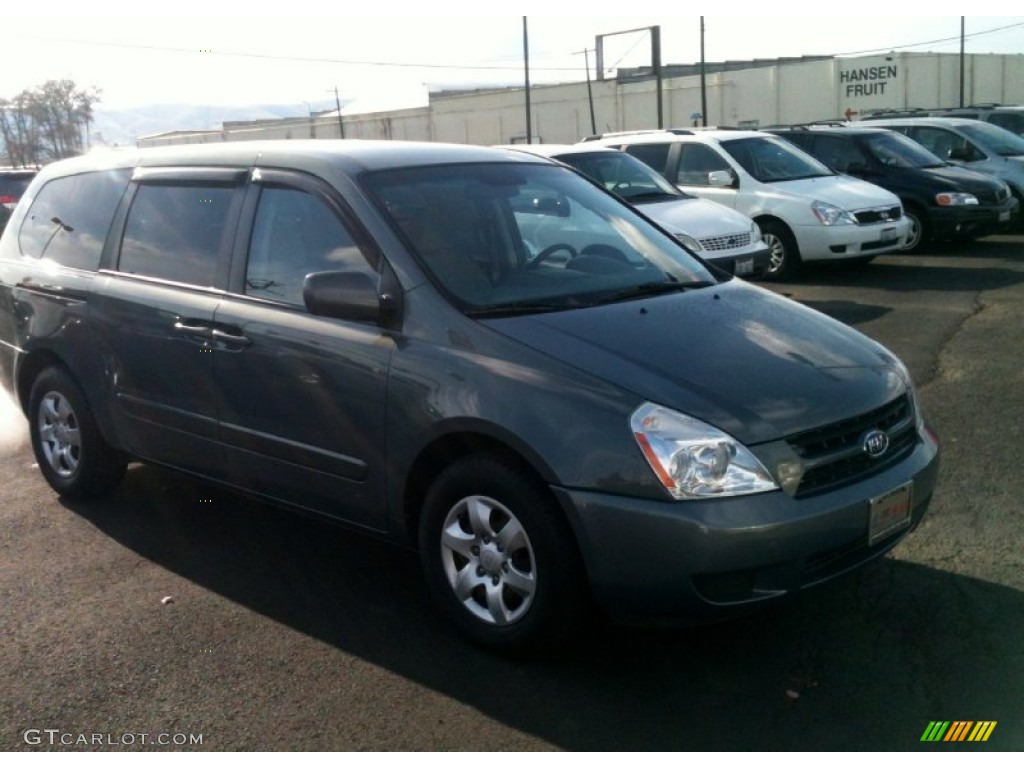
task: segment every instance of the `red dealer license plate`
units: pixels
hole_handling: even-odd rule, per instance
[[[911,524],[911,515],[913,482],[911,481],[881,496],[870,500],[869,545],[873,545],[878,541]]]

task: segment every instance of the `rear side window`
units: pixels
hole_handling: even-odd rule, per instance
[[[177,184],[142,184],[137,191],[126,221],[118,269],[123,272],[196,285],[210,286],[215,284],[219,254],[226,245],[228,225],[236,188],[228,185]]]
[[[118,204],[129,182],[131,171],[123,170],[92,172],[54,179],[46,184],[37,194],[20,229],[19,244],[23,254],[37,258],[48,258],[64,266],[94,271],[98,266],[104,243]]]
[[[869,158],[861,150],[854,141],[847,138],[835,136],[818,136],[811,154],[831,168],[843,172],[847,171],[851,165],[858,165],[865,167],[869,165]],[[885,161],[884,157],[879,159],[885,165],[892,165]]]
[[[670,144],[638,144],[622,147],[625,151],[648,165],[659,173],[666,174],[670,148]]]
[[[1024,113],[1002,112],[995,112],[990,114],[988,120],[993,124],[1010,131],[1020,136],[1024,137]]]

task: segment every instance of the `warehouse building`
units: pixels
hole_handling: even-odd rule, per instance
[[[961,58],[958,54],[897,52],[885,55],[844,58],[814,57],[705,64],[707,125],[750,127],[808,122],[826,119],[854,119],[871,110],[957,106],[960,102]],[[341,124],[336,113],[307,118],[225,123],[220,131],[178,131],[140,138],[139,146],[266,139],[340,138],[419,140],[487,145],[515,143],[527,140],[524,88],[520,87],[433,93],[427,106],[383,112],[353,114],[343,111]],[[572,143],[592,133],[659,127],[659,81],[650,70],[620,70],[614,79],[535,86],[530,91],[533,142]],[[964,57],[963,104],[1024,104],[1024,54],[971,54]],[[702,96],[699,65],[671,65],[663,67],[660,94],[663,127],[700,125]]]

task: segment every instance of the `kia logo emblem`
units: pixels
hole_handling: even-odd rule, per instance
[[[872,458],[878,458],[885,454],[889,447],[889,436],[883,431],[875,429],[870,431],[865,434],[862,440],[862,448],[867,455]]]

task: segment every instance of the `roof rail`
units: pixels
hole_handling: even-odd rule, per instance
[[[664,133],[682,133],[687,134],[692,132],[688,129],[639,129],[631,130],[608,132],[585,136],[582,140],[583,142],[599,140],[605,138],[610,138],[614,137]]]

